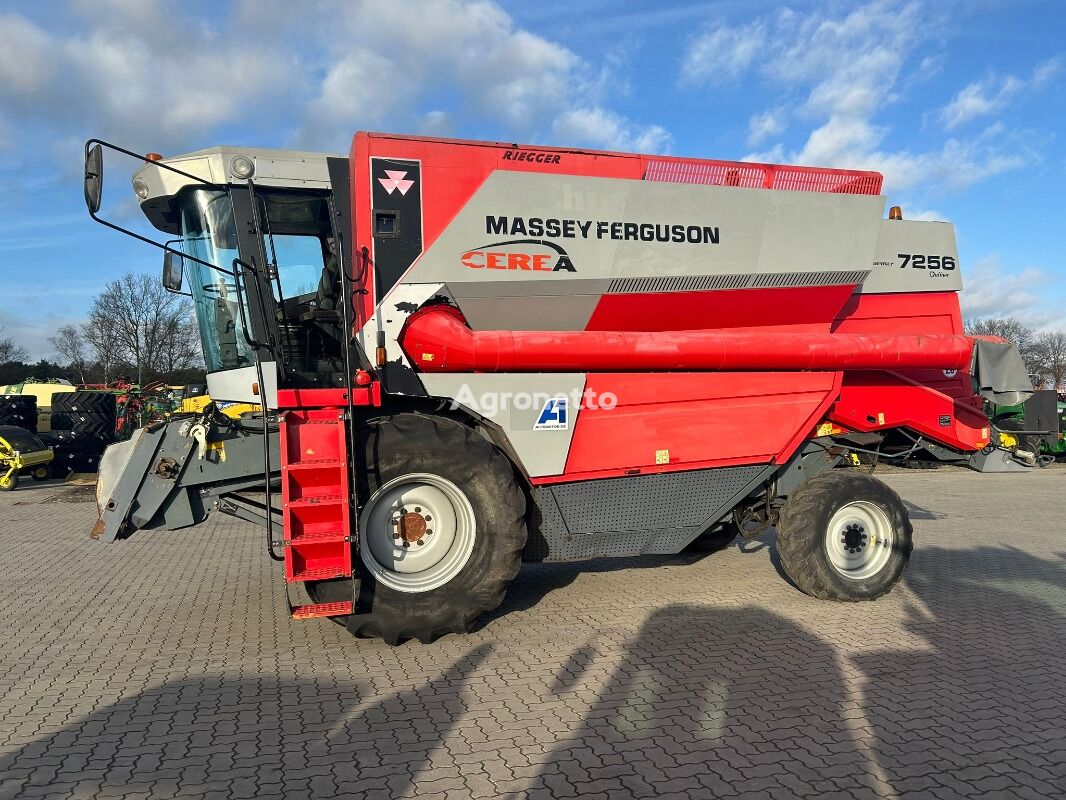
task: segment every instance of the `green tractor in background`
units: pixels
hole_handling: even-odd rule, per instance
[[[1011,405],[992,406],[989,412],[997,445],[1007,449],[1027,451],[1045,458],[1066,459],[1066,404],[1054,390],[1037,391],[1026,403]]]

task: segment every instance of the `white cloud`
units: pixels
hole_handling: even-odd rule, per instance
[[[785,9],[733,29],[717,24],[694,41],[681,64],[681,80],[690,80],[694,73],[709,77],[720,67],[706,51],[712,42],[726,45],[724,59],[734,68],[731,77],[747,71],[784,90],[782,101],[749,121],[748,147],[764,144],[763,149],[746,155],[745,160],[789,162],[810,165],[883,171],[887,192],[922,186],[955,189],[1026,163],[1031,155],[1009,131],[991,127],[977,137],[948,139],[925,151],[898,150],[891,146],[891,128],[880,119],[886,109],[898,101],[901,87],[926,79],[940,68],[940,58],[920,57],[923,43],[936,40],[943,12],[918,0],[904,3],[876,0],[857,6],[828,5],[827,12],[802,14]],[[786,116],[798,122],[808,120],[812,126],[805,142],[795,150],[772,140],[785,130],[778,122]],[[758,57],[746,58],[746,45],[761,41],[775,45],[761,49]],[[1039,73],[1049,80],[1049,67]],[[794,100],[797,90],[803,93],[801,100]]]
[[[997,254],[991,254],[966,269],[964,273],[964,291],[959,295],[964,318],[1015,317],[1036,328],[1049,328],[1066,329],[1066,314],[1048,300],[1047,291],[1052,281],[1047,271],[1037,268],[1030,268],[1015,272],[1008,271]]]
[[[681,79],[684,84],[720,84],[736,78],[764,56],[767,37],[767,26],[764,21],[758,20],[750,24],[733,28],[720,24],[706,29],[691,42],[685,53],[681,67]]]
[[[20,131],[0,135],[0,142],[33,127],[44,128],[50,137],[32,142],[44,148],[68,137],[69,121],[77,118],[81,130],[120,141],[135,150],[186,151],[210,144],[229,126],[268,131],[274,139],[254,142],[265,146],[289,144],[344,153],[355,130],[365,128],[494,135],[538,141],[552,136],[564,114],[594,112],[604,124],[591,139],[605,146],[626,142],[661,146],[668,139],[658,126],[635,124],[609,108],[609,97],[625,91],[621,52],[614,52],[597,66],[565,47],[520,27],[496,3],[485,0],[376,0],[338,5],[328,0],[308,0],[296,16],[283,0],[242,0],[213,27],[160,0],[72,0],[71,8],[85,17],[70,33],[49,32],[20,14],[0,14],[0,117],[18,118]]]
[[[749,133],[747,141],[749,146],[755,146],[767,138],[780,134],[785,128],[785,123],[780,113],[769,109],[764,113],[752,116],[749,120]]]
[[[138,13],[124,13],[128,2],[100,2],[97,12],[87,18],[91,24],[69,36],[53,35],[23,17],[9,15],[0,24],[0,108],[10,107],[23,123],[42,123],[63,139],[72,119],[77,119],[79,128],[106,137],[119,138],[136,148],[156,150],[191,149],[189,141],[235,119],[262,119],[261,109],[270,95],[284,89],[288,73],[284,56],[239,41],[220,47],[215,31],[175,16],[159,3],[132,4]]]
[[[22,97],[29,97],[52,79],[55,73],[55,65],[49,56],[49,36],[37,26],[16,13],[0,14],[0,83],[1,91]]]
[[[16,344],[25,348],[31,361],[43,358],[55,358],[55,352],[48,339],[55,334],[58,327],[67,324],[78,324],[82,322],[71,303],[60,300],[61,308],[57,309],[55,300],[50,298],[49,287],[39,286],[36,290],[9,296],[19,301],[17,308],[35,307],[41,309],[40,313],[22,315],[0,307],[0,325],[4,336],[9,336]],[[78,304],[87,303],[99,286],[85,292]],[[65,300],[74,301],[73,292]]]
[[[670,134],[663,128],[656,125],[636,129],[624,118],[602,108],[577,108],[561,113],[553,122],[553,134],[557,140],[575,145],[617,150],[628,150],[646,153],[662,153],[668,151],[671,141]]]
[[[426,135],[437,136],[450,136],[454,131],[453,121],[448,113],[442,110],[432,110],[423,115],[419,128],[420,132]]]
[[[613,51],[599,70],[569,49],[516,26],[512,18],[494,3],[445,0],[397,3],[380,0],[349,5],[337,21],[332,41],[344,43],[331,49],[334,56],[317,97],[310,102],[306,121],[298,135],[301,143],[319,145],[341,141],[359,126],[387,124],[433,130],[443,119],[417,110],[436,94],[448,94],[457,107],[448,113],[447,129],[498,126],[506,135],[536,140],[575,132],[582,136],[581,142],[566,139],[564,143],[615,147],[662,146],[667,138],[659,126],[640,126],[604,106],[605,98],[626,88],[618,73],[620,55]]]
[[[992,114],[1001,110],[1025,91],[1039,89],[1054,77],[1061,70],[1062,58],[1053,58],[1038,64],[1029,79],[1023,79],[1012,75],[1000,76],[993,74],[983,79],[968,84],[940,112],[940,118],[949,130],[953,129],[978,117]]]

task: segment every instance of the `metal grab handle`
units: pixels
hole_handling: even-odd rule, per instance
[[[238,267],[246,269],[257,275],[255,267],[237,257],[233,259],[232,265],[234,270],[233,274],[235,282],[235,293],[237,297],[237,304],[242,326],[242,333],[249,346],[256,350],[263,349],[273,349],[266,344],[257,341],[250,336],[250,327],[244,304],[244,290],[239,273]]]

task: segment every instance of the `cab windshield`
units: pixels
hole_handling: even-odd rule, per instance
[[[247,341],[238,305],[237,287],[232,276],[187,259],[185,265],[198,323],[207,371],[211,372],[254,365],[254,355]],[[190,192],[181,203],[181,229],[184,253],[217,266],[226,271],[232,271],[233,258],[238,257],[236,229],[231,201],[226,191],[197,189]]]

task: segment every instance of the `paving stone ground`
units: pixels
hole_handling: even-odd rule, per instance
[[[832,604],[806,598],[776,572],[773,534],[704,558],[665,557],[524,568],[504,604],[471,635],[391,648],[377,641],[355,640],[330,620],[294,622],[288,618],[279,567],[266,559],[260,530],[221,516],[186,532],[143,533],[113,546],[88,540],[95,507],[67,487],[33,484],[0,495],[0,599],[7,619],[0,630],[0,797],[146,798],[389,797],[449,798],[808,797],[1065,797],[1066,788],[1066,469],[1051,469],[1023,476],[995,476],[943,470],[885,475],[912,507],[917,547],[903,585],[875,604]]]

